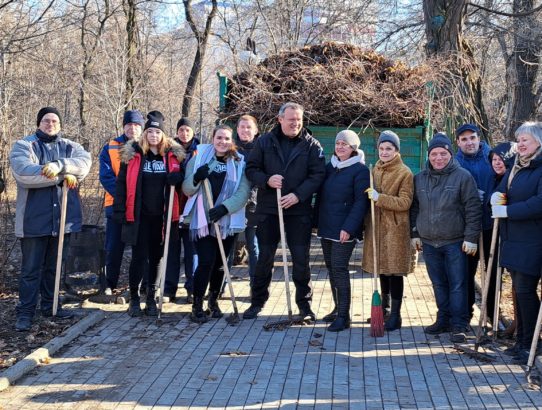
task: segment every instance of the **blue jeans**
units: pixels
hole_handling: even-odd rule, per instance
[[[106,209],[106,238],[105,242],[106,258],[106,283],[108,288],[114,289],[118,287],[118,282],[125,246],[124,242],[121,241],[122,224],[116,223],[112,218],[112,213]]]
[[[437,321],[442,324],[451,325],[452,327],[463,328],[467,327],[469,323],[469,317],[467,305],[467,259],[466,255],[462,250],[462,241],[439,247],[434,247],[422,241],[423,245],[423,253],[426,264],[427,270],[433,286],[436,302],[438,308]]]
[[[245,238],[247,246],[248,258],[249,273],[250,283],[252,285],[254,279],[256,266],[259,254],[259,250],[258,241],[256,235],[256,227],[252,226],[247,226],[245,230]]]
[[[52,310],[54,293],[55,274],[58,249],[58,237],[48,236],[43,237],[25,238],[21,238],[21,249],[22,253],[21,272],[19,280],[19,300],[16,310],[17,317],[25,317],[32,318],[35,312],[38,300],[38,295],[41,294],[41,299],[40,306],[42,311],[48,312]],[[65,235],[64,244],[64,249],[67,248],[69,241],[69,235]]]

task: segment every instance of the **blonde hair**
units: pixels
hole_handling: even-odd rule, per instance
[[[171,148],[171,140],[164,131],[160,130],[162,134],[162,138],[158,146],[158,152],[161,156],[165,155],[167,150]],[[141,135],[138,142],[144,154],[147,154],[150,149],[150,146],[147,139],[147,135],[148,129],[145,129]]]
[[[251,121],[258,129],[258,124],[256,119],[254,116],[247,114],[243,114],[245,115],[240,116],[240,118],[238,119],[236,127],[239,127],[240,122],[243,121]]]

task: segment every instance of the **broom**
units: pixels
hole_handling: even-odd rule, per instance
[[[371,213],[373,260],[373,291],[371,307],[370,334],[373,337],[384,337],[384,321],[382,305],[382,300],[378,290],[377,258],[376,243],[376,237],[375,210],[374,201],[370,199]],[[369,168],[370,174],[370,186],[373,190],[373,168],[371,163]]]

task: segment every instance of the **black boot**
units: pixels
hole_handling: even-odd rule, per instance
[[[128,311],[128,315],[132,317],[139,317],[143,315],[143,313],[140,307],[140,299],[139,294],[135,293],[136,294],[132,293],[130,298],[130,302]]]
[[[333,332],[338,332],[350,328],[350,314],[349,316],[350,307],[351,291],[349,285],[348,287],[336,288],[337,314],[336,318],[327,329],[328,331]]]
[[[155,293],[154,289],[150,290],[150,288],[147,292],[146,299],[146,305],[144,309],[144,313],[148,316],[158,316],[158,311],[155,298]]]
[[[337,298],[336,294],[337,290],[338,289],[331,287],[334,304],[334,306],[333,310],[322,318],[324,322],[330,323],[334,321],[337,317]]]
[[[200,296],[194,296],[194,301],[192,307],[192,312],[190,318],[193,322],[200,324],[206,323],[208,320],[207,316],[203,310],[203,298]]]
[[[402,322],[400,311],[402,303],[402,299],[391,299],[391,309],[390,314],[388,318],[385,323],[385,330],[390,331],[396,330],[401,328]]]
[[[211,315],[212,318],[219,318],[223,317],[223,315],[222,311],[221,311],[217,301],[219,296],[219,292],[217,291],[210,291],[209,294],[208,305],[207,303],[208,308],[206,312],[206,314]]]

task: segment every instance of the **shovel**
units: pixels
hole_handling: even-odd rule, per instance
[[[227,318],[225,320],[231,325],[235,325],[240,321],[238,309],[235,298],[232,281],[227,262],[227,257],[225,252],[220,229],[218,222],[214,222],[214,226],[216,234],[223,265],[225,276],[228,284],[230,295],[231,300],[234,312]],[[208,202],[209,209],[214,207],[211,190],[209,183],[206,178],[203,183],[206,195]]]
[[[65,233],[65,229],[67,209],[67,199],[68,189],[67,182],[65,179],[62,186],[61,208],[61,212],[59,234],[57,257],[56,265],[55,282],[52,313],[52,316],[56,316],[58,309],[60,282],[62,263],[64,241]]]

